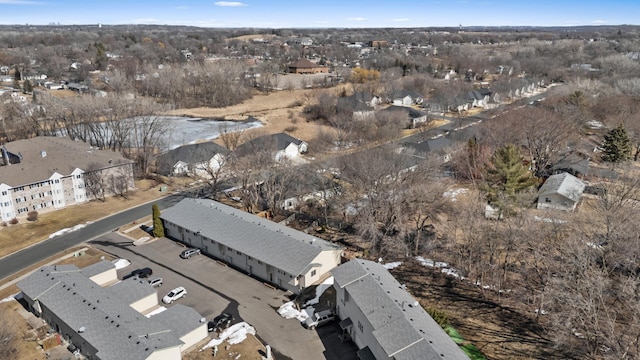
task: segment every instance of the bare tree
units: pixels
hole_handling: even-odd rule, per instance
[[[106,186],[105,179],[101,170],[102,166],[96,163],[89,164],[83,175],[85,184],[85,187],[93,199],[97,199],[101,201],[105,201],[105,196]]]

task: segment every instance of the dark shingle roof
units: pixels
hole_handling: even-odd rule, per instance
[[[116,153],[108,150],[98,150],[83,142],[70,140],[69,138],[40,136],[34,138],[16,141],[5,144],[7,150],[14,154],[22,154],[21,163],[0,167],[1,177],[0,182],[15,187],[42,181],[48,179],[56,172],[64,176],[69,176],[76,168],[87,170],[89,166],[95,164],[103,168],[107,168],[121,162],[132,163]]]
[[[382,265],[374,262],[360,259],[354,259],[338,267],[332,271],[335,281],[333,285],[345,289],[360,311],[374,328],[372,334],[380,346],[390,358],[407,360],[463,359],[468,360],[467,356],[404,288],[395,279]]]
[[[426,115],[426,114],[422,112],[411,107],[405,106],[398,106],[392,105],[380,111],[384,112],[388,112],[393,113],[398,112],[402,112],[406,113],[409,118],[413,119],[421,117]]]
[[[229,150],[213,142],[204,142],[193,144],[185,145],[169,151],[164,154],[159,156],[157,160],[158,173],[165,175],[171,174],[173,166],[179,161],[182,161],[188,164],[194,164],[208,161],[216,154],[227,154]]]
[[[290,144],[300,145],[303,141],[293,137],[285,133],[278,133],[274,134],[264,135],[253,139],[240,145],[234,150],[234,154],[239,157],[245,156],[263,150],[273,152],[283,150]]]
[[[215,201],[203,199],[183,199],[177,204],[161,213],[161,218],[191,231],[199,231],[201,235],[273,266],[295,276],[302,274],[318,255],[325,250],[340,250],[338,246],[318,238],[246,212],[234,208]]]

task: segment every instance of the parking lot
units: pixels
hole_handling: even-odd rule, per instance
[[[138,268],[151,267],[154,273],[149,278],[163,277],[164,281],[162,287],[157,288],[159,300],[175,287],[182,286],[186,288],[187,296],[175,302],[192,307],[204,317],[209,320],[223,312],[233,314],[235,322],[244,321],[255,327],[258,336],[264,343],[272,346],[276,359],[329,359],[348,360],[355,359],[355,346],[350,343],[340,343],[337,336],[337,323],[317,330],[318,332],[304,329],[297,320],[281,318],[276,311],[279,306],[289,300],[284,291],[271,289],[261,282],[203,255],[197,255],[187,259],[180,258],[179,254],[184,248],[179,244],[167,239],[159,239],[141,246],[134,246],[131,240],[114,232],[94,240],[90,244],[115,256],[127,259],[133,264],[117,272],[120,278]]]

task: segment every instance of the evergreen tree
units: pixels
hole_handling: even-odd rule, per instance
[[[156,237],[164,237],[165,233],[162,221],[160,218],[160,212],[159,208],[157,204],[153,204],[152,207],[153,229],[153,235]]]
[[[484,189],[487,193],[487,198],[490,204],[495,205],[505,213],[509,212],[510,205],[516,198],[516,194],[528,189],[537,184],[537,180],[524,163],[523,158],[517,146],[510,144],[498,149],[490,158],[490,162],[485,170],[486,183]]]
[[[26,94],[30,94],[33,90],[33,86],[30,81],[28,79],[23,82],[23,92]]]
[[[620,124],[609,132],[604,138],[602,160],[608,162],[617,163],[625,161],[631,157],[632,149],[632,145],[625,128],[622,124]]]

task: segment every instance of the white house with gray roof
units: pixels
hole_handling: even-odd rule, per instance
[[[359,360],[381,360],[385,359],[404,360],[445,360],[449,359],[468,360],[466,355],[406,290],[381,264],[366,260],[354,259],[332,270],[336,292],[336,309],[343,332],[351,338],[359,348],[357,355]]]
[[[584,182],[571,174],[564,172],[549,177],[538,191],[537,209],[551,209],[569,211],[574,211],[586,186]]]
[[[279,287],[297,294],[303,289],[318,281],[328,272],[340,264],[342,248],[327,241],[215,201],[204,199],[184,199],[172,207],[163,211],[160,217],[163,222],[166,236],[201,250],[205,254],[221,260],[236,268]]]
[[[81,269],[73,265],[55,265],[42,267],[18,283],[30,311],[41,317],[58,333],[77,348],[89,359],[112,360],[153,360],[157,359],[170,360],[179,360],[183,352],[208,336],[206,324],[201,322],[202,316],[192,309],[182,305],[173,305],[161,313],[148,318],[144,315],[158,306],[158,298],[155,289],[145,281],[132,278],[118,282],[114,265],[106,260]]]

